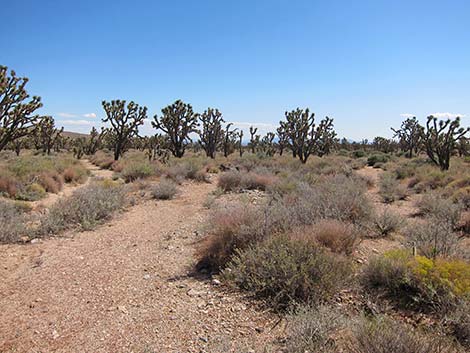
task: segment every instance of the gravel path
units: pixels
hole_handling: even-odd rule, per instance
[[[194,260],[194,254],[208,211],[201,206],[208,193],[216,187],[212,184],[191,184],[181,185],[179,197],[169,201],[146,201],[117,216],[110,222],[93,231],[77,233],[70,238],[54,238],[27,245],[0,245],[0,352],[203,352],[230,351],[257,352],[279,335],[280,325],[273,329],[277,317],[263,312],[237,294],[229,293],[213,282],[189,276]]]

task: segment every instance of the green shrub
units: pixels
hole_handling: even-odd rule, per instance
[[[242,289],[249,291],[258,298],[265,298],[277,309],[285,308],[295,302],[316,303],[326,302],[331,299],[348,280],[351,273],[351,264],[342,257],[326,252],[320,248],[281,236],[275,237],[249,247],[237,253],[230,262],[227,269],[223,273],[225,279]]]
[[[369,156],[367,160],[368,167],[369,166],[375,166],[378,164],[383,164],[387,163],[391,159],[390,155],[384,154],[374,154],[370,156]]]
[[[156,167],[147,162],[132,162],[130,163],[126,163],[124,167],[121,172],[121,174],[125,182],[132,182],[138,179],[144,179],[152,176],[156,174]]]
[[[152,190],[152,194],[153,198],[161,200],[168,200],[173,198],[176,194],[178,190],[176,184],[172,181],[168,179],[162,179],[158,184],[154,186]]]

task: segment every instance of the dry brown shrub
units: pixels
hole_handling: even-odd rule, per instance
[[[11,197],[15,197],[17,193],[18,189],[15,181],[14,178],[7,176],[0,176],[0,193],[4,193],[8,195],[7,196]]]

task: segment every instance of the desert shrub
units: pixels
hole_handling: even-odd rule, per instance
[[[333,336],[337,335],[343,324],[343,318],[339,312],[334,308],[328,305],[310,306],[301,305],[297,307],[288,314],[287,319],[287,332],[286,353],[324,352],[338,352],[337,347],[334,342]]]
[[[43,188],[48,192],[53,193],[58,193],[62,188],[64,180],[63,180],[62,176],[56,173],[52,172],[44,172],[46,173],[42,173],[39,177],[39,181],[38,181]]]
[[[229,191],[238,191],[242,189],[251,190],[259,190],[263,191],[274,184],[276,179],[273,175],[265,174],[259,174],[254,172],[250,172],[244,173],[237,171],[229,171],[220,175],[218,182],[219,187],[226,192]]]
[[[356,150],[354,151],[353,151],[351,155],[352,155],[353,158],[362,158],[366,156],[366,152],[362,150]]]
[[[0,196],[12,197],[13,198],[15,197],[18,190],[17,183],[12,175],[0,175]]]
[[[286,308],[295,302],[318,303],[328,301],[349,279],[351,272],[351,264],[342,257],[325,251],[320,248],[282,236],[276,236],[260,243],[252,245],[244,250],[238,250],[236,255],[232,259],[223,273],[225,279],[242,289],[251,292],[255,297],[264,298],[276,309]]]
[[[384,154],[380,153],[382,154],[374,154],[368,157],[367,161],[367,165],[376,167],[379,164],[383,164],[388,162],[389,160],[390,162],[391,157],[390,155]]]
[[[318,243],[334,252],[349,255],[355,250],[359,241],[359,232],[353,225],[332,219],[325,219],[313,225],[315,237]]]
[[[121,172],[121,174],[125,182],[132,182],[138,179],[144,179],[155,175],[156,171],[155,166],[147,162],[142,162],[136,161],[132,162],[126,163]]]
[[[470,186],[465,186],[467,187],[460,188],[454,191],[451,196],[452,200],[456,203],[461,204],[466,210],[470,209]]]
[[[422,196],[420,200],[416,203],[419,209],[421,214],[425,216],[435,218],[439,222],[446,223],[450,224],[453,228],[457,227],[460,220],[462,209],[462,205],[458,203],[454,203],[451,199],[447,199],[435,193],[430,193]]]
[[[459,343],[467,349],[470,349],[470,303],[467,301],[463,301],[457,305],[454,311],[449,314],[446,319],[446,323],[450,329],[450,333],[457,339]]]
[[[73,166],[65,169],[63,173],[63,177],[66,183],[79,183],[85,181],[87,176],[87,171],[82,168],[77,168],[77,166]]]
[[[15,203],[6,201],[0,200],[0,243],[9,243],[16,242],[20,241],[23,236],[28,236],[28,231],[25,225],[26,221],[24,210]]]
[[[90,157],[90,161],[97,166],[102,169],[111,169],[111,166],[112,168],[114,162],[115,162],[113,157],[109,152],[101,151],[97,151],[94,155]]]
[[[153,198],[161,200],[168,200],[173,198],[176,194],[178,190],[177,189],[177,185],[172,181],[168,179],[164,178],[156,185],[152,188],[152,194]]]
[[[242,177],[240,172],[238,171],[229,171],[221,174],[218,179],[218,185],[222,190],[226,192],[238,190],[240,188]]]
[[[46,191],[43,186],[42,186],[37,183],[32,183],[19,190],[16,195],[16,199],[18,200],[27,201],[36,201],[41,199],[45,197],[46,195]]]
[[[321,219],[329,218],[352,223],[361,223],[366,221],[370,218],[372,210],[371,204],[365,194],[366,186],[362,180],[352,177],[347,177],[343,175],[337,175],[333,177],[329,177],[314,185],[310,186],[304,183],[300,183],[294,195],[288,195],[285,198],[286,205],[290,212],[300,225],[305,224],[312,224]]]
[[[459,260],[437,258],[433,260],[423,256],[412,256],[410,252],[403,250],[394,250],[386,253],[382,256],[371,260],[362,273],[362,282],[368,289],[378,289],[382,291],[388,296],[404,306],[409,306],[418,309],[430,309],[447,311],[458,303],[460,299],[468,298],[470,294],[470,264]]]
[[[455,353],[459,352],[458,348],[450,341],[438,335],[430,335],[414,330],[402,323],[395,321],[384,316],[377,316],[379,317],[367,318],[363,317],[353,326],[352,337],[349,341],[347,352],[354,353],[438,353],[444,352]]]
[[[38,231],[39,235],[55,234],[59,232],[70,228],[77,227],[83,230],[87,230],[91,229],[102,221],[110,217],[112,213],[124,206],[125,202],[125,194],[123,186],[111,181],[101,183],[99,182],[82,188],[74,192],[72,196],[63,199],[59,201],[51,207],[49,213],[44,216]]]
[[[406,228],[407,240],[409,244],[415,246],[420,254],[430,258],[434,258],[438,256],[448,257],[454,255],[457,249],[459,237],[458,234],[453,231],[453,227],[451,223],[437,219],[431,219],[423,223],[415,223]]]
[[[230,204],[224,207],[214,210],[208,222],[208,235],[199,250],[200,259],[197,265],[197,269],[207,269],[213,271],[217,271],[225,267],[237,249],[243,249],[254,243],[263,239],[266,233],[262,222],[263,216],[261,210],[253,206],[242,204]]]
[[[396,213],[385,208],[380,212],[375,213],[371,220],[372,232],[372,237],[386,237],[390,235],[390,234],[399,230],[403,224],[404,220],[401,216]]]
[[[405,199],[408,195],[406,187],[401,184],[392,174],[388,173],[384,173],[381,177],[379,183],[379,193],[384,203],[391,203],[397,200]]]

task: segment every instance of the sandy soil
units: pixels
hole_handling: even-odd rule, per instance
[[[219,341],[222,351],[244,347],[244,351],[262,351],[262,347],[279,335],[280,325],[276,326],[277,318],[257,308],[238,294],[230,293],[208,279],[198,279],[190,275],[197,243],[208,212],[202,205],[208,194],[216,187],[212,184],[186,184],[180,187],[180,194],[176,199],[168,201],[146,201],[117,216],[110,222],[93,231],[68,234],[72,237],[54,238],[27,245],[0,245],[0,314],[0,352],[215,352]]]

